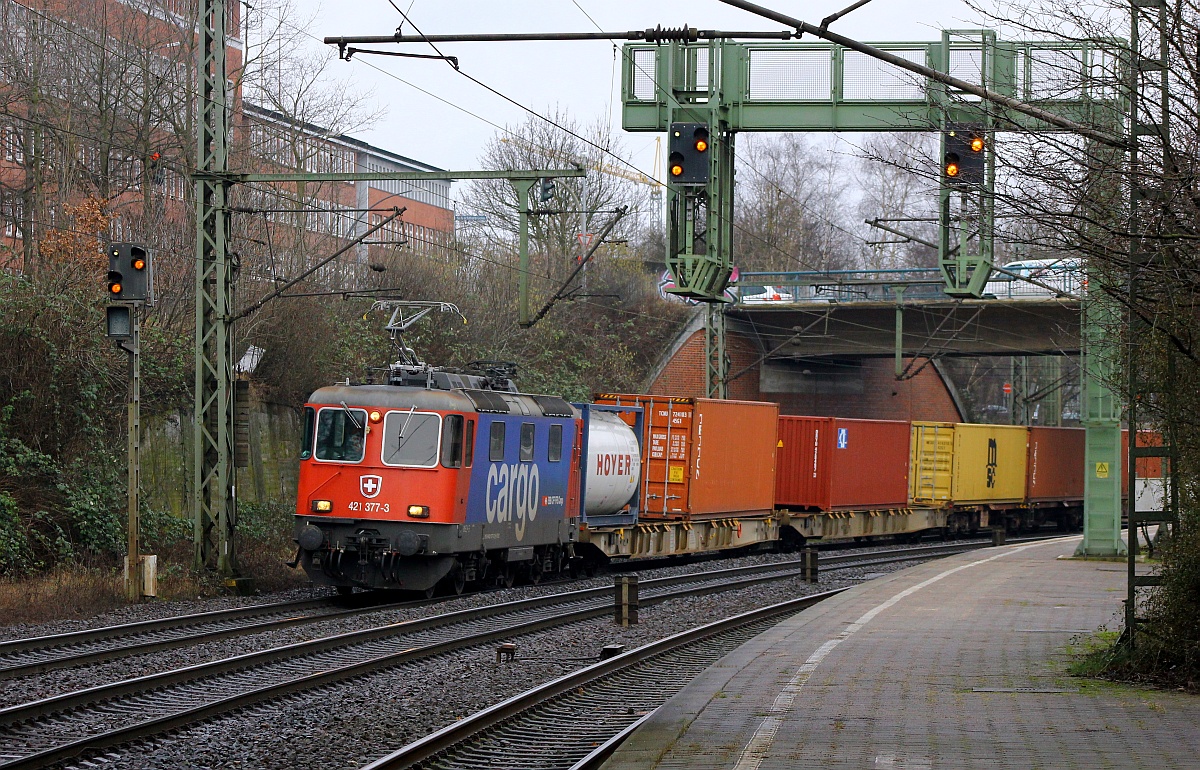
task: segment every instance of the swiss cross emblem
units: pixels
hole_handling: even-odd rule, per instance
[[[365,498],[374,498],[380,493],[382,478],[377,475],[364,475],[360,477],[360,491]]]

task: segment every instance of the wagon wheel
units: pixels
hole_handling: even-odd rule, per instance
[[[334,587],[338,596],[350,596],[353,592],[353,586],[338,585]]]
[[[449,577],[449,586],[454,596],[459,596],[463,594],[466,584],[466,574],[461,564],[456,563],[455,567],[453,568]]]

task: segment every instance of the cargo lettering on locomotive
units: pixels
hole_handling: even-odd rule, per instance
[[[989,438],[987,449],[987,488],[995,488],[998,460],[998,446],[995,438]]]
[[[514,521],[515,525],[515,534],[518,541],[523,540],[526,524],[535,520],[538,510],[540,487],[540,473],[536,464],[520,463],[509,465],[502,463],[491,463],[488,472],[486,486],[486,516],[489,523]]]

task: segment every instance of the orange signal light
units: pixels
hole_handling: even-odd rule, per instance
[[[951,162],[945,166],[945,172],[948,177],[956,177],[959,173],[960,169],[957,163]]]
[[[694,146],[697,152],[705,152],[708,148],[708,143],[706,139],[700,138],[702,139],[697,139]]]
[[[122,285],[119,283],[111,283],[109,286],[110,293],[115,294],[120,294],[122,290]]]
[[[142,258],[135,258],[132,263],[132,267],[136,270],[143,270],[145,267],[145,260]]]
[[[670,166],[670,172],[673,177],[676,177],[682,175],[684,170],[682,165],[678,164]]]
[[[984,148],[985,145],[983,137],[976,136],[971,139],[970,148],[973,152],[981,152]]]

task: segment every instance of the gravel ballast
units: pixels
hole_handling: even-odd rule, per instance
[[[640,624],[621,629],[607,617],[515,638],[517,659],[497,663],[493,644],[399,666],[231,714],[160,739],[129,747],[92,762],[107,768],[348,768],[357,768],[460,718],[597,660],[601,646],[620,643],[631,649],[704,623],[804,595],[857,584],[865,580],[909,565],[856,568],[825,573],[820,584],[811,585],[794,578],[716,594],[674,600],[640,609]],[[409,611],[427,614],[543,593],[566,590],[558,584],[465,597],[445,605]],[[764,555],[711,563],[682,565],[643,575],[643,579],[793,558]],[[105,665],[74,673],[79,684],[101,675]],[[611,584],[611,576],[569,584],[571,589]],[[213,654],[181,649],[180,655]],[[72,767],[97,766],[79,762]],[[145,661],[137,669],[146,674]]]

